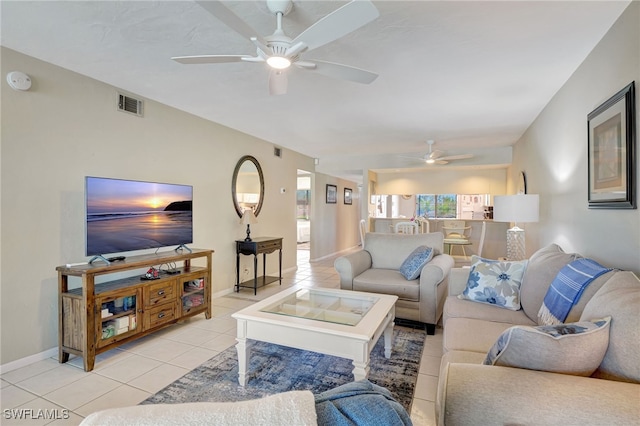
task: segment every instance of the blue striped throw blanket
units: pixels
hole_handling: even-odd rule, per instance
[[[563,324],[573,306],[577,303],[586,287],[595,279],[599,276],[611,270],[590,259],[581,258],[574,261],[563,267],[554,279],[546,294],[542,305],[538,314],[538,322],[542,325],[550,325]]]

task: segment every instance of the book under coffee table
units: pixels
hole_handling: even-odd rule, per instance
[[[245,386],[248,380],[247,372],[250,356],[250,345],[246,340],[256,340],[351,359],[353,363],[354,381],[368,378],[370,353],[378,339],[384,334],[385,342],[385,357],[390,358],[397,296],[333,289],[305,289],[293,288],[281,292],[237,312],[231,315],[237,320],[237,345],[239,372],[239,384]]]

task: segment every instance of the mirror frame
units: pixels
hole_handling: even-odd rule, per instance
[[[232,197],[235,209],[239,217],[242,218],[242,210],[238,202],[236,194],[237,179],[240,170],[245,161],[249,161],[253,163],[257,170],[260,182],[260,197],[254,213],[257,218],[263,204],[264,196],[264,178],[262,170],[260,165],[258,161],[254,156],[246,155],[241,157],[236,165],[233,173],[232,184]]]

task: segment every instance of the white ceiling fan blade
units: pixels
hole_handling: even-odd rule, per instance
[[[254,37],[263,44],[266,44],[263,38],[251,27],[248,24],[222,3],[218,1],[196,1],[199,5],[217,18],[230,28],[237,32],[249,40]]]
[[[299,43],[294,44],[287,48],[285,55],[286,57],[291,58],[301,53],[307,49],[307,45],[306,44],[302,42],[297,42]]]
[[[442,151],[438,150],[433,150],[435,151],[430,151],[429,156],[429,158],[434,159],[434,160],[439,158],[444,154]]]
[[[171,59],[177,62],[184,64],[202,64],[221,63],[240,62],[252,58],[251,56],[247,55],[199,55],[195,56],[188,56],[172,57]]]
[[[257,48],[261,51],[267,56],[269,56],[273,55],[273,50],[265,44],[260,41],[257,37],[252,37],[251,40]]]
[[[283,70],[279,70],[271,69],[269,77],[269,89],[270,95],[281,95],[287,93],[288,79],[286,72]]]
[[[435,160],[432,164],[444,165],[449,163],[450,162],[446,161],[438,159],[439,160]]]
[[[378,76],[378,74],[357,68],[341,64],[317,60],[311,61],[302,61],[302,64],[294,63],[298,66],[304,69],[324,75],[329,77],[346,80],[363,84],[369,84],[375,80]],[[315,64],[315,67],[309,67],[308,63]]]
[[[294,44],[300,41],[305,43],[310,51],[340,38],[376,19],[380,15],[377,9],[369,0],[354,0],[331,13],[318,21],[304,31],[293,40]]]
[[[460,155],[456,155],[440,157],[439,156],[438,160],[457,160],[473,158],[475,156],[471,154],[462,154]]]
[[[424,163],[426,161],[425,158],[408,156],[399,155],[398,158],[401,158],[411,160],[416,162],[420,162]]]

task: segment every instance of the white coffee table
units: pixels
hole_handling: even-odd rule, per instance
[[[383,332],[385,340],[385,357],[390,358],[397,296],[332,289],[323,289],[315,288],[307,289],[291,288],[241,310],[231,316],[237,320],[237,348],[239,365],[239,383],[243,386],[248,382],[247,372],[250,356],[250,346],[248,339],[261,341],[351,359],[354,366],[353,372],[355,381],[367,378],[369,371],[370,353]]]

